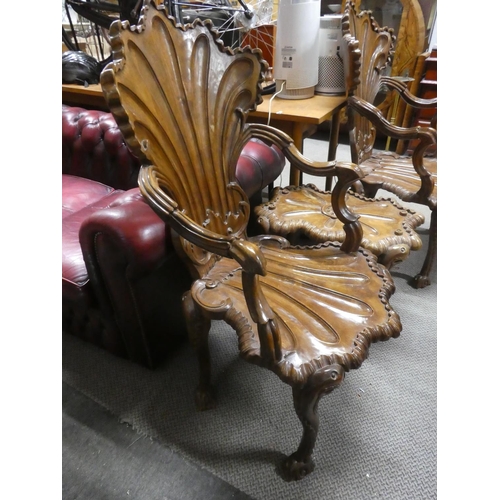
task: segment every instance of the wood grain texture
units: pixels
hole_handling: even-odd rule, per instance
[[[255,208],[258,223],[266,233],[277,234],[285,237],[295,243],[319,243],[327,241],[343,241],[345,237],[342,224],[333,212],[331,205],[331,192],[322,191],[312,185],[274,189],[270,201]],[[364,232],[361,245],[375,254],[381,263],[390,269],[396,262],[400,262],[407,258],[411,251],[419,250],[423,244],[415,229],[426,220],[423,215],[412,210],[404,208],[391,199],[373,199],[364,197],[355,193],[350,193],[347,198],[347,202],[352,211],[358,215]]]

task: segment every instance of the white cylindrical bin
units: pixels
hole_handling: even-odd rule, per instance
[[[343,59],[344,59],[344,42],[342,36],[342,15],[338,14],[324,15],[320,18],[319,41],[319,54],[318,77],[318,82],[315,88],[315,93],[322,95],[340,95],[345,93],[345,85]]]
[[[319,44],[320,0],[280,0],[278,11],[276,38],[276,45],[274,61],[274,75],[276,83],[276,90],[280,91],[276,97],[288,99],[302,99],[314,96],[315,87],[318,82]]]

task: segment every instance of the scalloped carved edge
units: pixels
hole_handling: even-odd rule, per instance
[[[112,56],[112,61],[104,68],[103,72],[109,68],[119,71],[125,62],[125,58],[123,52],[123,44],[120,38],[120,31],[128,30],[132,32],[142,33],[145,28],[145,17],[152,6],[156,11],[163,13],[165,17],[178,29],[185,32],[201,27],[206,28],[212,37],[216,45],[221,52],[231,55],[242,53],[250,53],[255,55],[258,59],[261,67],[260,78],[258,82],[257,97],[252,110],[256,109],[258,105],[262,103],[262,85],[269,66],[268,62],[263,58],[261,49],[248,46],[232,48],[225,45],[218,30],[210,19],[202,20],[197,18],[191,23],[182,24],[176,22],[175,18],[168,13],[168,10],[162,0],[145,0],[137,25],[131,25],[129,21],[123,21],[117,20],[112,23],[109,31]],[[121,115],[123,111],[118,94],[111,91],[114,90],[108,86],[113,83],[107,79],[105,82],[101,81],[102,88],[109,107],[113,114]]]
[[[348,64],[348,69],[346,73],[348,95],[352,95],[360,83],[361,69],[361,61],[362,53],[360,49],[360,43],[355,34],[351,33],[350,19],[351,15],[360,20],[367,19],[373,32],[378,34],[385,33],[389,34],[391,39],[391,45],[386,63],[379,70],[385,69],[388,65],[391,65],[394,57],[396,39],[393,28],[380,27],[376,21],[370,10],[365,10],[358,13],[354,2],[349,0],[346,3],[342,20],[342,33],[346,46],[346,50],[351,54],[347,56]]]
[[[236,58],[239,54],[251,55],[252,62],[259,70],[255,92],[255,99],[244,112],[238,108],[234,111],[241,113],[241,122],[245,123],[247,113],[256,107],[262,100],[262,85],[268,64],[262,57],[262,50],[249,47],[239,47],[234,50],[224,45],[220,37],[220,33],[216,30],[210,20],[202,21],[198,18],[192,23],[184,25],[177,23],[174,17],[168,14],[168,8],[157,0],[144,3],[137,25],[132,25],[127,21],[115,21],[110,30],[113,61],[108,64],[101,74],[101,80],[102,88],[110,109],[129,147],[141,160],[144,168],[149,162],[146,157],[147,144],[139,143],[134,132],[134,128],[122,104],[116,85],[116,76],[125,66],[127,57],[122,32],[127,31],[137,36],[151,28],[151,22],[156,18],[160,18],[162,22],[183,32],[196,29],[195,35],[201,34],[206,35],[210,34],[209,39],[214,42],[217,49],[211,49]],[[241,200],[239,207],[240,211],[230,215],[234,217],[241,217],[248,222],[250,212],[247,198],[240,186],[235,183],[231,182],[225,187],[239,192]],[[243,226],[239,231],[231,236],[237,236],[245,230]],[[170,210],[161,210],[168,215],[173,215]],[[216,213],[211,213],[212,218],[217,218]],[[233,61],[228,59],[227,64],[230,65]],[[200,269],[203,263],[199,261]],[[187,255],[194,256],[191,252]],[[159,206],[164,206],[161,202]]]
[[[250,362],[273,371],[281,380],[290,385],[301,384],[305,383],[310,376],[322,368],[334,364],[340,364],[346,371],[359,368],[368,355],[368,349],[373,342],[382,341],[398,337],[402,329],[400,317],[389,304],[389,299],[395,290],[395,284],[388,270],[383,266],[379,265],[374,255],[370,252],[361,247],[357,250],[366,260],[371,271],[383,280],[378,296],[388,313],[388,321],[373,328],[366,328],[359,333],[354,341],[351,352],[341,356],[334,354],[330,356],[322,355],[302,364],[299,370],[284,359],[278,362],[268,362],[260,354],[260,349],[255,347],[258,343],[251,325],[244,314],[233,306],[230,300],[221,301],[219,306],[209,307],[210,315],[215,319],[223,319],[237,332],[240,356]],[[203,309],[207,310],[205,302],[198,296],[203,290],[217,287],[218,283],[222,283],[225,281],[216,282],[209,280],[198,280],[191,290],[193,298]],[[315,245],[296,245],[291,248],[304,249],[310,249],[328,247],[341,247],[339,242],[326,242]]]
[[[387,162],[387,156],[391,156],[400,163],[404,159],[414,169],[416,174],[420,179],[422,183],[420,189],[417,188],[416,192],[409,190],[397,183],[394,183],[389,180],[383,179],[377,184],[380,188],[395,194],[400,199],[405,201],[424,205],[433,210],[437,208],[437,196],[436,192],[437,186],[437,172],[432,172],[421,162],[422,168],[415,168],[415,163],[417,158],[414,153],[411,157],[402,157],[393,152],[384,152],[383,155],[379,154],[372,154],[368,161],[364,166],[371,171],[374,170],[374,176],[380,172],[383,178],[382,169],[382,162]],[[423,163],[424,158],[422,153],[421,160]],[[379,164],[378,168],[373,166]],[[430,161],[435,161],[431,157]]]
[[[263,204],[255,208],[255,213],[257,217],[257,221],[266,233],[278,234],[285,237],[295,233],[300,233],[317,243],[332,239],[331,233],[327,235],[325,230],[309,222],[299,219],[283,220],[273,212],[273,206],[279,205],[281,196],[307,188],[331,198],[331,192],[322,190],[312,183],[302,186],[289,186],[285,188],[280,187],[275,189],[269,202]],[[424,216],[412,209],[401,206],[393,198],[368,198],[360,194],[350,191],[349,195],[368,203],[375,203],[381,201],[388,202],[398,210],[407,212],[408,218],[402,221],[402,227],[410,241],[404,241],[403,236],[385,237],[383,245],[365,239],[361,245],[378,256],[389,250],[393,245],[409,244],[410,249],[414,251],[421,249],[422,242],[415,232],[415,228],[421,225],[425,220]]]

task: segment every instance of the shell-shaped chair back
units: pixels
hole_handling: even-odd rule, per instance
[[[380,28],[370,11],[357,12],[353,1],[347,1],[342,21],[343,38],[346,46],[346,56],[344,66],[347,95],[358,97],[376,106],[376,100],[381,88],[381,80],[392,60],[394,53],[395,39],[392,28]],[[351,149],[353,162],[359,164],[371,156],[376,137],[375,130],[368,120],[355,113],[349,112],[348,106],[348,115]]]
[[[238,235],[244,233],[249,217],[249,204],[246,195],[236,182],[235,171],[238,158],[248,138],[245,132],[246,114],[260,103],[260,86],[267,63],[261,58],[260,52],[249,48],[232,51],[223,45],[210,22],[195,21],[193,25],[179,26],[160,1],[144,6],[138,25],[130,26],[128,22],[115,21],[110,30],[113,60],[101,74],[101,83],[109,105],[130,147],[150,165],[164,193],[184,216],[213,233],[224,235]]]

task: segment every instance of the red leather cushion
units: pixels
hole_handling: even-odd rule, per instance
[[[114,188],[105,185],[101,183],[83,178],[70,175],[62,175],[62,219],[88,206],[114,191]]]
[[[88,276],[79,240],[79,232],[82,222],[92,213],[110,205],[123,191],[114,189],[97,182],[73,176],[62,175],[62,266],[63,288],[65,280],[72,286],[83,287],[88,280]]]

